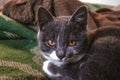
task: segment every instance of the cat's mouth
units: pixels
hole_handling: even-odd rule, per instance
[[[82,59],[84,59],[82,58],[86,55],[84,54],[80,54],[82,55],[75,55],[69,58],[66,58],[66,57],[60,60],[59,61],[59,62],[63,62],[64,64],[64,62],[66,63],[70,63],[74,62],[72,63],[80,61]]]
[[[61,59],[57,56],[55,52],[51,53],[53,54],[49,54],[45,53],[47,54],[44,53],[43,55],[46,59],[52,61],[53,62],[64,63],[62,64],[67,63],[72,63],[80,61],[85,55],[86,54],[78,54],[80,55],[77,54],[70,57],[65,56],[65,57]]]

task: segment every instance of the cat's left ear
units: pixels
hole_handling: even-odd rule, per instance
[[[42,26],[44,26],[49,23],[49,22],[54,20],[53,16],[52,15],[48,10],[43,7],[40,6],[40,8],[39,6],[36,14],[36,20],[35,24],[41,29],[39,30],[43,30],[44,27]]]
[[[75,11],[75,12],[70,19],[69,22],[75,23],[76,24],[81,26],[79,27],[83,26],[82,27],[87,27],[88,21],[88,11],[87,7],[83,5],[84,6],[82,6]],[[85,28],[85,29],[86,29],[87,28]]]

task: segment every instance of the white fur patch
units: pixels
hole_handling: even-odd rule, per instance
[[[50,55],[50,57],[54,60],[61,60],[57,57],[56,52],[57,51],[53,51]]]
[[[63,62],[53,61],[51,62],[55,63],[53,64],[59,67],[61,67],[61,65],[65,64]]]
[[[51,61],[47,61],[49,60],[45,61],[43,65],[43,69],[46,74],[51,77],[60,77],[61,75],[59,73],[55,74],[51,73],[48,68],[49,67],[49,63],[51,63]]]
[[[63,64],[65,64],[63,62],[59,62],[60,59],[58,58],[54,50],[49,56],[46,56],[45,53],[41,52],[41,53],[43,56],[45,58],[49,61],[53,63],[55,65],[59,67]]]
[[[40,33],[40,29],[37,34],[37,40],[39,40]]]

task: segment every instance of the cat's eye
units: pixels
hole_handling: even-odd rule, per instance
[[[77,42],[78,41],[69,41],[69,46],[75,46]]]
[[[55,42],[51,40],[49,40],[47,41],[48,45],[53,46],[55,46]]]

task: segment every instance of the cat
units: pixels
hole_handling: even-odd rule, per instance
[[[88,16],[88,11],[87,7],[83,5],[74,12],[72,16],[66,16],[56,17],[58,18],[53,17],[49,11],[43,7],[39,7],[37,14],[36,12],[37,18],[37,26],[39,27],[38,36],[37,34],[38,44],[39,45],[42,55],[47,59],[43,64],[43,69],[44,71],[48,76],[51,80],[120,80],[120,27],[118,26],[111,26],[101,27],[95,30],[91,31],[89,31],[88,20],[89,14]]]

